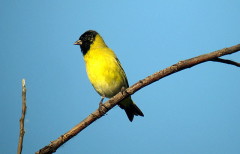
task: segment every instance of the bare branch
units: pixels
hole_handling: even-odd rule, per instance
[[[179,62],[171,66],[153,74],[142,80],[141,80],[125,90],[126,91],[120,92],[116,95],[103,104],[105,106],[101,108],[101,112],[100,113],[98,109],[92,113],[86,118],[66,133],[62,135],[57,139],[53,141],[48,145],[36,152],[36,154],[47,154],[55,152],[59,147],[76,135],[92,123],[101,117],[107,112],[115,106],[122,100],[130,95],[134,94],[136,92],[142,88],[167,76],[185,69],[188,68],[192,67],[198,64],[209,61],[228,54],[231,54],[240,50],[240,44],[227,48],[222,49],[211,53],[202,55],[189,59],[182,61]]]
[[[23,141],[24,136],[25,132],[24,127],[24,123],[26,111],[26,90],[25,79],[22,79],[22,114],[20,120],[20,129],[19,140],[18,145],[17,154],[21,154],[22,153]]]
[[[210,61],[225,63],[226,64],[228,64],[233,65],[239,67],[240,67],[240,63],[238,63],[234,61],[226,59],[218,58],[216,58]]]

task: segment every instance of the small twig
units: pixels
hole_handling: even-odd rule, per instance
[[[17,154],[21,154],[22,153],[23,141],[24,136],[25,132],[24,127],[24,122],[26,111],[26,90],[25,79],[22,79],[22,114],[20,120],[20,131],[18,145]]]
[[[133,85],[125,90],[120,92],[110,99],[104,103],[105,108],[102,108],[102,112],[98,112],[100,111],[98,109],[92,113],[86,118],[66,133],[62,135],[57,139],[53,141],[48,145],[36,152],[36,154],[49,154],[54,152],[62,145],[80,132],[87,127],[92,123],[103,116],[106,113],[115,106],[122,100],[133,94],[144,87],[163,78],[172,74],[180,71],[194,66],[205,62],[210,61],[219,57],[230,54],[240,51],[240,44],[234,46],[216,51],[189,59],[181,61],[173,65],[153,74],[138,82]]]
[[[240,67],[240,63],[238,63],[234,61],[226,59],[218,58],[214,58],[216,59],[212,59],[211,61],[224,63],[227,64],[233,65],[239,67]]]

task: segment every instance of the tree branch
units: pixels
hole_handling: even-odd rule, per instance
[[[17,154],[21,154],[22,153],[23,141],[24,136],[25,132],[24,127],[24,123],[26,111],[26,90],[25,79],[22,79],[22,114],[20,120],[20,127],[19,140],[18,145]]]
[[[179,61],[179,62],[171,66],[153,74],[142,80],[141,80],[125,90],[125,91],[119,93],[107,101],[102,105],[105,105],[101,108],[101,112],[100,113],[98,109],[92,113],[86,118],[66,133],[62,135],[57,139],[53,141],[48,145],[36,152],[36,154],[47,154],[55,152],[59,147],[76,135],[92,123],[103,116],[103,115],[115,106],[122,100],[130,95],[134,94],[136,92],[142,88],[167,76],[180,71],[194,66],[201,63],[209,61],[228,54],[231,54],[240,50],[240,44],[227,48],[222,49],[217,51],[202,55],[189,59],[183,61]]]
[[[240,63],[238,63],[234,61],[220,58],[216,58],[212,60],[211,61],[224,63],[227,64],[233,65],[239,67],[240,67]]]

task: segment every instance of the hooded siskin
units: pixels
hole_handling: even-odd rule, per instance
[[[119,92],[120,92],[122,88],[127,88],[129,87],[126,75],[117,57],[113,51],[107,46],[101,36],[95,31],[89,30],[80,36],[79,40],[75,42],[75,45],[80,45],[81,50],[83,55],[86,67],[86,71],[89,79],[96,91],[103,97],[111,98]],[[133,121],[134,115],[139,116],[137,115],[144,116],[142,112],[136,105],[132,100],[130,96],[119,103],[120,108],[124,109],[130,121]]]

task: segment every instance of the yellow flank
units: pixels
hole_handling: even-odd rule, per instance
[[[102,36],[97,35],[95,38],[94,42],[90,47],[89,51],[84,55],[84,59],[86,64],[86,70],[90,81],[94,87],[97,92],[102,96],[110,98],[119,92],[120,92],[122,87],[123,87],[127,88],[128,86],[125,73],[124,72],[119,61],[118,61],[116,56],[112,50],[106,46],[106,45],[101,37]]]

